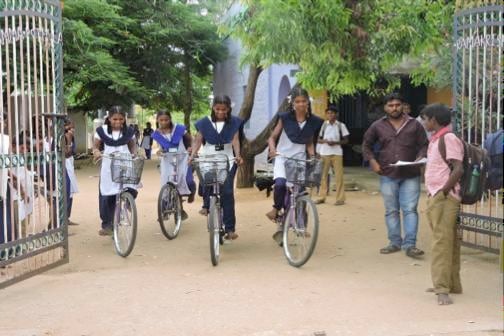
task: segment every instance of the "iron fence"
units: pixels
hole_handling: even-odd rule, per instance
[[[0,184],[0,288],[58,265],[68,261],[68,252],[66,204],[66,182],[64,164],[65,157],[64,153],[65,145],[63,126],[62,37],[61,22],[61,7],[59,1],[49,0],[0,0],[0,92],[0,104],[2,111],[0,122],[0,172],[2,176]]]
[[[455,129],[467,142],[484,146],[488,135],[502,129],[503,98],[502,93],[502,59],[504,40],[503,30],[504,22],[504,5],[488,5],[483,7],[463,9],[457,12],[454,19],[453,88],[454,104],[456,111]],[[463,206],[460,218],[460,227],[464,244],[473,247],[498,254],[502,247],[503,225],[503,196],[501,191],[487,191],[479,203],[472,206]]]

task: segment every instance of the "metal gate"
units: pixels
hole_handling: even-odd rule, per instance
[[[456,117],[456,130],[467,142],[484,146],[488,135],[502,129],[503,98],[502,93],[503,52],[504,38],[503,32],[504,18],[503,14],[504,8],[499,1],[495,1],[496,5],[490,5],[474,8],[460,8],[454,18],[454,62],[453,93],[455,101]],[[464,206],[460,218],[464,244],[473,247],[498,254],[502,246],[503,224],[503,200],[501,191],[487,192],[479,203],[472,206]],[[472,7],[475,2],[467,2]]]
[[[66,182],[64,166],[65,141],[63,127],[63,115],[61,7],[58,0],[0,0],[0,90],[2,94],[0,101],[2,113],[0,117],[0,177],[0,288],[69,261],[66,219]]]

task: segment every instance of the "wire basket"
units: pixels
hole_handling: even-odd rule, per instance
[[[320,184],[322,172],[322,161],[318,159],[307,160],[295,158],[286,158],[284,165],[285,165],[286,178],[288,182],[305,187],[310,187],[319,186]]]
[[[196,172],[199,180],[202,184],[207,186],[212,185],[216,183],[223,184],[228,176],[229,168],[229,160],[227,155],[219,154],[214,155],[206,155],[199,158],[195,161],[193,165]]]
[[[112,181],[116,183],[129,184],[139,184],[143,170],[144,160],[140,158],[136,158],[132,159],[130,154],[124,155],[115,155],[111,157],[111,171]]]

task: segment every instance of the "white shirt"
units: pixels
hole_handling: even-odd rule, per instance
[[[215,149],[215,145],[213,144],[205,143],[205,144],[201,149],[199,153],[201,155],[206,155],[223,154],[227,155],[230,162],[230,170],[232,166],[234,161],[234,154],[233,150],[232,143],[228,143],[224,144],[223,143],[224,149],[220,151],[216,151]],[[212,123],[213,126],[219,134],[221,133],[226,122],[222,121],[216,122],[211,121],[211,117],[209,115],[208,117]]]
[[[285,163],[286,159],[282,156],[291,157],[299,153],[306,153],[306,145],[293,143],[288,137],[284,130],[282,130],[278,143],[276,148],[278,153],[282,155],[275,158],[274,167],[273,174],[274,172],[274,179],[279,178],[286,178]],[[303,128],[307,122],[305,121],[299,124],[300,129],[304,129]]]
[[[100,178],[100,191],[103,196],[110,196],[119,194],[122,190],[120,188],[120,184],[112,181],[111,172],[111,159],[103,157],[101,165]],[[129,149],[127,144],[120,146],[109,146],[104,143],[104,154],[110,154],[115,152],[124,153],[130,153]],[[121,131],[112,131],[112,139],[115,140],[119,139],[121,135]],[[137,190],[138,186],[134,185],[125,184],[123,188],[129,187]],[[102,127],[107,135],[110,136],[107,132],[107,126],[103,125]],[[98,140],[102,140],[96,132],[94,138]]]
[[[191,193],[191,192],[186,182],[186,178],[188,166],[188,155],[182,138],[175,153],[167,154],[161,158],[160,168],[161,174],[161,186],[172,180],[171,179],[174,171],[174,163],[177,163],[177,188],[178,192],[182,195],[187,195]],[[172,132],[167,134],[160,132],[163,137],[170,141],[175,131],[175,127],[173,127]],[[173,155],[177,155],[178,152],[178,157],[174,157]],[[174,162],[175,158],[179,159]],[[181,153],[186,153],[182,156]]]
[[[7,190],[8,169],[1,167],[0,168],[0,173],[1,177],[0,184],[0,197],[2,197],[2,199],[5,199]],[[3,155],[8,155],[9,153],[9,149],[10,139],[8,135],[0,134],[0,154]]]
[[[324,134],[320,134],[323,138],[325,140],[338,142],[342,140],[342,138],[348,136],[349,132],[345,124],[336,120],[334,124],[332,124],[327,120],[324,124],[325,129]],[[320,143],[319,152],[320,155],[336,155],[343,156],[343,151],[341,145],[335,145],[331,146],[325,143],[321,144]]]

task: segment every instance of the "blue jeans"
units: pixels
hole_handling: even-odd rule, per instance
[[[233,166],[229,172],[224,184],[220,186],[221,203],[223,211],[223,221],[225,228],[225,232],[235,232],[235,227],[236,221],[235,210],[234,187],[234,180],[237,169],[237,165],[233,165]],[[210,195],[212,194],[213,188],[212,186],[203,187],[203,208],[208,209],[210,204]]]
[[[390,244],[405,249],[416,246],[416,239],[418,228],[418,218],[417,207],[420,194],[420,177],[401,179],[392,178],[385,176],[380,176],[380,190],[384,201],[385,209],[385,218]],[[401,232],[400,210],[402,210],[405,235],[403,240]]]

